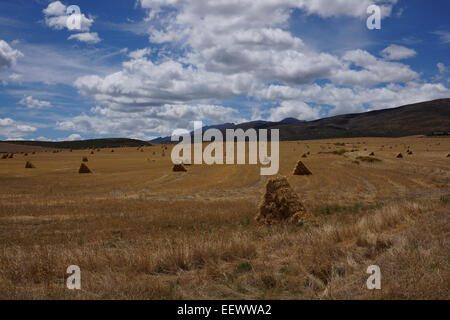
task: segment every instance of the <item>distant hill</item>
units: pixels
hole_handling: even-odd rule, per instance
[[[235,124],[233,123],[223,123],[225,124],[213,125],[209,126],[205,126],[202,128],[202,132],[204,132],[210,129],[213,129],[224,130],[231,127],[235,126]],[[171,136],[166,136],[168,137],[161,137],[154,139],[149,142],[153,143],[171,143]],[[191,135],[193,135],[193,131],[192,130]]]
[[[280,129],[280,139],[285,141],[288,140],[304,140],[338,138],[363,137],[399,137],[415,135],[431,135],[438,132],[445,134],[450,134],[450,99],[442,99],[414,104],[391,109],[387,109],[355,114],[342,115],[308,122],[286,123],[255,122],[242,124],[232,127],[233,129],[240,128],[245,130],[249,128],[260,129]]]
[[[303,121],[292,118],[288,118],[278,122],[272,122],[259,120],[240,124],[227,126],[228,124],[220,125],[221,130],[230,129],[280,129],[280,140],[286,141],[338,138],[363,137],[399,137],[415,135],[430,135],[437,133],[446,135],[450,133],[450,99],[441,99],[432,101],[413,104],[391,109],[386,109],[362,113],[342,115],[313,121]],[[152,142],[170,143],[170,137],[166,137],[151,141]]]
[[[151,143],[144,141],[134,139],[120,138],[108,138],[104,139],[94,139],[90,140],[70,141],[55,142],[33,141],[6,141],[2,142],[3,149],[7,148],[4,146],[8,144],[12,146],[29,146],[45,148],[60,149],[74,149],[103,148],[135,147],[142,146],[150,146]]]

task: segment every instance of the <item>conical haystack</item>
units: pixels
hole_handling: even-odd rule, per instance
[[[83,157],[82,160],[84,162],[88,162],[88,158],[87,157]]]
[[[302,155],[302,158],[307,158],[307,154],[306,153]]]
[[[173,172],[187,172],[186,168],[181,164],[175,164],[173,168]]]
[[[27,161],[25,167],[25,168],[29,169],[36,168],[31,162]]]
[[[400,152],[397,156],[397,158],[400,158],[398,159],[403,158],[403,156]]]
[[[86,164],[82,163],[80,167],[79,172],[81,174],[87,174],[92,173],[90,169],[88,168]]]
[[[373,151],[372,154],[371,152],[369,156],[375,156],[375,153]]]
[[[290,186],[286,177],[277,177],[269,180],[266,185],[266,192],[260,205],[259,209],[259,213],[256,217],[256,220],[263,223],[270,224],[282,221],[286,221],[302,223],[308,221],[306,211],[298,196]]]
[[[91,151],[90,154],[93,155],[94,155],[94,151]]]
[[[302,161],[298,161],[297,165],[293,173],[295,175],[312,175],[312,174],[309,170],[303,163]]]
[[[2,155],[1,159],[7,159],[8,158],[8,154],[3,154],[5,155]]]
[[[450,158],[450,152],[447,156],[447,158]]]
[[[8,155],[9,160],[10,159],[14,158],[14,154],[12,153]]]

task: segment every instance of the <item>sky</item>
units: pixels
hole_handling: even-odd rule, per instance
[[[177,128],[192,129],[192,121],[202,121],[205,125],[258,120],[279,121],[290,116],[301,120],[313,120],[330,116],[396,107],[417,102],[450,97],[450,0],[132,0],[89,1],[85,0],[54,1],[42,0],[0,0],[0,140],[36,140],[55,141],[110,137],[127,137],[147,140],[169,135]],[[381,9],[381,30],[367,28],[367,8],[374,3]],[[67,26],[67,7],[77,5],[81,10],[80,29],[72,29]]]

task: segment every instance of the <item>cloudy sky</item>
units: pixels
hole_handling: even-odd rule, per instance
[[[176,128],[191,128],[191,121],[202,121],[206,124],[260,120],[278,121],[288,117],[309,120],[340,114],[387,108],[433,99],[450,97],[450,0],[444,0],[120,0],[96,1],[0,0],[0,139],[70,140],[99,137],[130,137],[144,139],[168,135]],[[382,13],[381,30],[369,30],[366,25],[367,9],[372,3],[380,6]],[[80,30],[68,30],[66,11],[69,5],[79,5],[82,15]]]

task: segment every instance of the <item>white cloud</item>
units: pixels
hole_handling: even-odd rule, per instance
[[[43,10],[44,14],[47,16],[59,16],[66,15],[66,13],[67,7],[64,5],[59,1],[55,1],[55,2],[50,3],[47,8]]]
[[[133,59],[138,59],[143,58],[151,54],[151,49],[149,48],[143,48],[145,49],[140,49],[133,51],[128,54],[129,57]]]
[[[450,97],[450,89],[442,84],[422,83],[413,81],[406,84],[390,84],[385,87],[378,88],[352,87],[339,87],[333,84],[329,84],[321,86],[316,84],[295,88],[277,85],[271,85],[256,93],[255,96],[260,99],[266,99],[279,101],[308,102],[324,105],[335,106],[330,115],[342,114],[367,111],[367,108],[372,110],[390,108],[425,101]]]
[[[12,119],[8,118],[0,118],[0,137],[4,137],[9,140],[14,139],[19,139],[32,133],[36,131],[37,129],[36,128],[29,125],[19,123],[16,121]]]
[[[70,30],[67,25],[67,22],[69,15],[67,15],[67,7],[59,1],[55,1],[50,3],[47,8],[43,10],[46,25],[51,28],[57,30],[61,30],[66,29]],[[97,43],[101,41],[97,33],[89,33],[90,29],[94,22],[94,18],[90,16],[89,18],[82,13],[79,14],[80,22],[80,29],[74,30],[71,31],[79,31],[83,32],[71,36],[67,39],[76,39],[80,41],[92,43]]]
[[[287,118],[295,118],[301,120],[314,120],[320,117],[319,113],[320,109],[314,108],[301,101],[283,101],[279,107],[270,110],[270,114],[268,118],[269,121],[280,121]]]
[[[184,128],[189,129],[193,120],[209,121],[213,123],[232,122],[241,122],[246,120],[239,117],[235,109],[214,105],[166,105],[162,107],[153,107],[140,112],[128,112],[114,111],[108,108],[95,107],[91,111],[92,115],[88,115],[84,114],[58,123],[57,128],[61,130],[80,132],[85,134],[106,135],[113,135],[129,137],[154,137],[155,134],[170,135],[173,129]]]
[[[96,102],[116,110],[128,111],[144,109],[150,107],[161,106],[168,104],[180,104],[189,103],[205,99],[225,99],[244,94],[251,90],[253,78],[247,74],[225,75],[200,70],[189,67],[184,67],[181,63],[170,60],[157,64],[144,58],[124,62],[122,71],[111,74],[103,78],[95,75],[78,78],[75,82],[75,86],[84,94],[93,98]]]
[[[17,61],[17,58],[22,57],[23,55],[20,51],[13,49],[6,41],[2,40],[0,40],[0,69],[3,67],[11,67],[15,65]]]
[[[51,103],[47,101],[42,101],[37,99],[33,99],[33,97],[31,96],[27,96],[20,100],[19,103],[20,104],[32,109],[37,108],[35,109],[48,108],[52,107]]]
[[[58,139],[58,141],[73,141],[82,140],[82,136],[78,134],[72,134],[67,137],[65,138]]]
[[[260,0],[256,1],[246,0],[213,1],[183,0],[140,0],[141,7],[154,10],[152,17],[160,11],[162,7],[169,6],[178,8],[183,7],[189,7],[193,8],[192,13],[201,14],[205,12],[221,12],[224,14],[242,12],[242,8],[259,8],[261,13],[270,14],[270,10],[280,8],[287,9],[291,9],[295,8],[303,10],[309,14],[316,14],[322,17],[344,16],[361,17],[366,15],[366,10],[368,6],[374,3],[381,6],[384,16],[389,16],[393,7],[397,2],[397,0],[279,0],[275,1],[269,0]]]
[[[24,57],[15,66],[11,67],[11,72],[20,76],[20,82],[25,83],[63,84],[68,85],[72,85],[77,78],[86,75],[94,73],[101,75],[105,75],[117,70],[117,66],[109,61],[108,57],[114,54],[118,54],[117,50],[114,51],[103,49],[94,48],[76,49],[69,47],[61,47],[56,45],[30,44],[25,42],[18,45],[18,49],[23,53]],[[14,81],[7,72],[0,72],[0,81],[10,82]]]
[[[441,42],[445,44],[446,44],[450,43],[450,32],[446,31],[437,31],[433,33],[439,36]]]
[[[438,66],[439,73],[443,73],[445,72],[447,68],[446,67],[443,63],[439,62],[438,64],[437,62],[437,68]]]
[[[91,32],[86,32],[84,33],[80,33],[74,34],[69,36],[68,39],[69,40],[75,39],[82,42],[93,43],[97,43],[101,41],[101,40],[98,35],[99,34],[95,32],[89,33]]]
[[[366,11],[369,6],[373,4],[380,5],[383,17],[390,16],[393,7],[397,2],[397,0],[359,0],[300,0],[298,2],[302,8],[310,14],[317,14],[323,17],[351,16],[356,17],[362,17],[366,16]]]
[[[406,47],[393,44],[381,51],[381,55],[387,60],[399,60],[411,58],[415,56],[416,56],[417,52],[414,50]]]
[[[348,68],[337,69],[330,78],[333,81],[341,85],[374,85],[382,83],[397,82],[406,82],[416,79],[420,76],[408,66],[397,62],[389,62],[378,59],[366,51],[358,49],[346,52],[342,59],[348,66]],[[359,70],[349,68],[353,65],[361,69]]]

